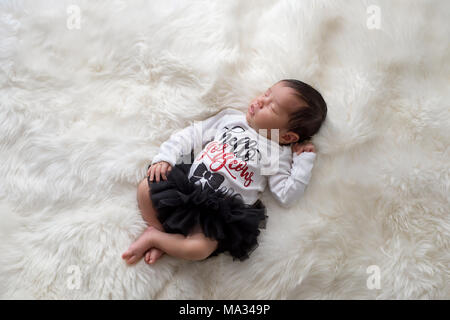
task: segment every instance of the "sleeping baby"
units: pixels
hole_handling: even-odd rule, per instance
[[[164,253],[177,258],[189,260],[203,260],[224,253],[242,261],[248,258],[258,245],[257,239],[267,220],[266,207],[259,198],[267,185],[277,202],[284,207],[289,207],[304,193],[310,179],[316,152],[314,145],[309,141],[319,130],[326,117],[327,107],[322,95],[308,84],[294,79],[285,79],[276,83],[250,102],[245,112],[230,108],[223,109],[218,114],[173,134],[161,146],[159,152],[152,160],[145,179],[138,185],[137,196],[139,208],[148,227],[121,257],[129,264],[134,264],[143,257],[147,264],[151,264],[158,260]]]

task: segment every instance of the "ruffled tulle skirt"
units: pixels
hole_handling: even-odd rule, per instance
[[[227,195],[220,191],[196,184],[188,179],[188,174],[192,164],[181,163],[176,165],[166,174],[168,180],[152,181],[147,177],[152,203],[157,212],[157,216],[166,233],[178,233],[187,236],[194,227],[199,223],[205,236],[218,241],[218,247],[208,258],[224,253],[230,254],[234,260],[238,259],[242,261],[248,258],[251,253],[258,247],[258,237],[261,229],[265,229],[267,220],[266,207],[259,199],[253,205],[245,204],[240,194]]]

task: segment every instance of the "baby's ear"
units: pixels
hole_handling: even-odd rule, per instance
[[[299,140],[299,136],[298,134],[294,132],[290,132],[290,134],[291,134],[293,138],[292,137],[291,143],[297,143]]]

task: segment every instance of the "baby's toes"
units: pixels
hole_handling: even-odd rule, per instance
[[[125,260],[127,264],[132,264],[136,263],[139,259],[139,257],[137,253],[135,251],[131,250],[127,250],[126,252],[122,254],[122,259],[124,259]]]
[[[149,262],[151,255],[151,249],[149,250],[145,253],[145,257],[144,259],[147,264],[149,264]]]
[[[128,264],[133,264],[137,262],[138,261],[138,257],[137,255],[133,255],[127,259],[126,262]]]
[[[131,257],[132,253],[130,250],[127,250],[127,251],[123,253],[121,257],[123,258],[121,259],[127,260]]]
[[[149,263],[151,264],[157,261],[164,253],[162,250],[155,248],[153,248],[150,253],[150,258]]]

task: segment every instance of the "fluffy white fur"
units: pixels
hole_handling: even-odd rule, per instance
[[[172,1],[2,1],[0,5],[0,244],[0,297],[6,299],[442,299],[449,299],[450,227],[449,215],[450,73],[449,26],[446,15],[450,10],[449,1]],[[244,110],[251,99],[262,90],[282,78],[297,78],[318,87],[328,103],[328,119],[314,139],[318,152],[311,182],[304,196],[290,210],[280,208],[267,190],[262,199],[268,208],[269,222],[260,237],[260,246],[246,262],[235,262],[224,254],[206,262],[188,262],[166,256],[150,267],[142,261],[134,266],[127,266],[120,256],[146,227],[136,204],[136,188],[157,148],[172,132],[210,116],[227,105]],[[68,7],[73,3],[81,9],[81,29],[67,29]],[[381,30],[367,28],[368,6],[377,5],[381,11]],[[369,289],[367,268],[372,265],[380,267],[380,289]]]

